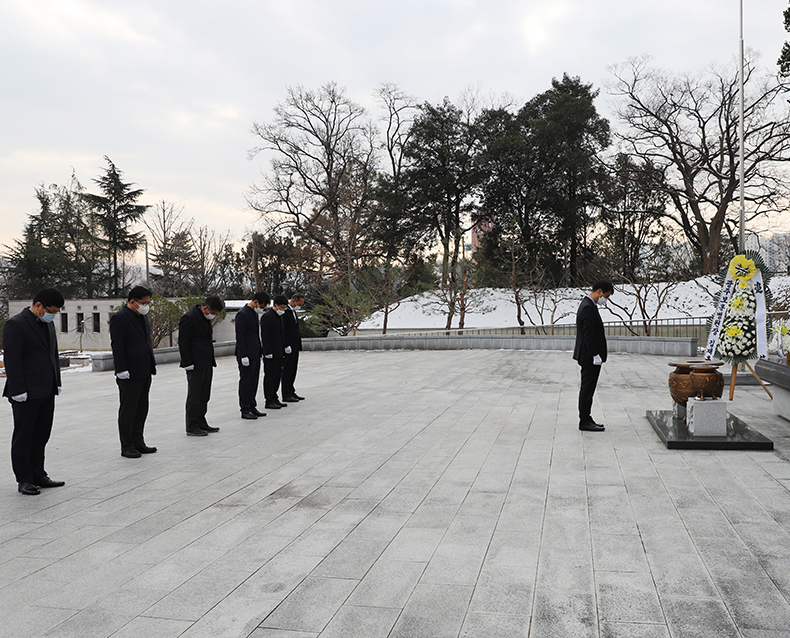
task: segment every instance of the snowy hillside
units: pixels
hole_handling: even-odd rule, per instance
[[[709,276],[675,284],[657,284],[639,291],[630,286],[618,286],[606,307],[600,310],[603,322],[627,319],[641,320],[643,314],[652,319],[705,318],[713,314],[713,297],[718,290],[718,277]],[[511,291],[504,289],[483,289],[473,291],[474,300],[469,303],[465,321],[465,329],[514,327],[518,326],[515,303]],[[575,322],[575,314],[581,299],[588,291],[583,289],[566,288],[552,291],[547,294],[528,298],[523,319],[526,325],[571,324]],[[434,293],[425,293],[405,299],[396,309],[390,311],[387,330],[422,329],[444,329],[447,317],[437,304]],[[360,331],[382,329],[383,312],[379,311],[358,327]],[[779,291],[790,289],[790,276],[776,276],[770,282],[775,297]],[[644,300],[644,313],[637,310],[640,298]],[[456,315],[452,327],[457,327],[458,319]]]

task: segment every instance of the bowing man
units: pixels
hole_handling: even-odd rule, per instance
[[[64,481],[54,481],[47,474],[44,467],[46,445],[50,437],[54,418],[55,396],[61,394],[61,380],[57,341],[53,321],[64,304],[64,297],[55,287],[40,290],[35,296],[32,305],[8,320],[3,328],[4,364],[6,372],[6,382],[3,395],[8,398],[12,408],[14,426],[11,445],[12,466],[18,485],[18,491],[24,495],[39,495],[41,488],[64,486]]]
[[[216,296],[208,296],[203,304],[198,304],[182,316],[179,323],[178,343],[181,361],[180,366],[185,369],[187,380],[186,417],[186,432],[188,436],[205,436],[210,432],[218,432],[220,428],[211,426],[207,423],[206,415],[210,398],[213,375],[213,369],[216,365],[213,342],[213,319],[225,308],[222,300]]]

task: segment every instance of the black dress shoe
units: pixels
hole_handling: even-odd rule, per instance
[[[50,477],[46,476],[37,480],[33,483],[40,488],[47,488],[64,486],[66,482],[62,481],[53,481]]]
[[[300,399],[299,399],[294,396],[289,396],[291,397],[287,397],[283,398],[283,401],[287,403],[295,403],[299,402]]]
[[[277,402],[280,406],[281,407],[288,407],[287,403],[285,403],[281,401],[277,400]]]
[[[256,416],[261,417],[265,417],[267,413],[257,410],[257,408],[253,408],[252,411]]]
[[[276,403],[272,402],[268,402],[264,405],[266,409],[281,409],[282,405],[278,402]]]
[[[597,424],[594,422],[587,422],[579,425],[579,429],[583,431],[591,431],[595,432],[600,431],[604,431],[605,429],[604,425]]]
[[[28,482],[22,482],[18,484],[18,491],[25,495],[36,495],[40,494],[40,490],[35,484]]]
[[[135,448],[129,448],[127,449],[122,449],[121,456],[128,458],[139,458],[143,455]]]
[[[144,445],[136,448],[138,452],[142,454],[146,454],[153,453],[157,452],[157,448]]]
[[[202,429],[210,433],[218,432],[220,429],[219,427],[215,427],[206,425],[201,427],[203,428]]]
[[[241,414],[241,418],[244,419],[252,420],[256,420],[258,417],[256,413],[251,411],[246,411],[248,412],[242,412]]]
[[[303,397],[295,393],[291,396],[293,397],[301,401],[301,400],[305,400],[305,397]]]
[[[205,430],[200,428],[195,428],[197,429],[187,430],[186,432],[187,436],[198,436],[200,437],[209,435],[207,434],[209,433]]]

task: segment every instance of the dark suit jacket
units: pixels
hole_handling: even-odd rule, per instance
[[[7,397],[16,396],[27,393],[30,400],[49,398],[57,393],[57,388],[61,386],[61,381],[57,342],[54,323],[44,324],[27,308],[20,313],[8,319],[3,329],[4,363],[7,377],[3,395]]]
[[[147,316],[139,315],[126,305],[113,315],[110,320],[110,333],[115,373],[129,371],[131,378],[142,378],[156,374],[156,366],[151,338],[150,325]]]
[[[576,338],[573,359],[577,360],[580,365],[591,365],[595,355],[600,355],[603,362],[607,361],[607,347],[604,328],[597,306],[590,297],[586,296],[582,301],[577,312],[576,323]]]
[[[235,354],[238,360],[246,357],[251,361],[259,361],[262,353],[259,332],[259,322],[257,314],[252,308],[245,304],[237,313],[235,319],[235,329],[236,341]]]
[[[294,311],[290,306],[286,309],[285,313],[282,317],[283,331],[284,344],[291,347],[293,351],[301,351],[302,347],[300,331],[298,321]]]
[[[181,360],[180,367],[187,367],[194,364],[195,369],[204,369],[216,366],[213,343],[213,330],[212,321],[206,319],[200,305],[196,306],[183,315],[179,323],[178,343]]]
[[[281,358],[285,356],[284,349],[285,346],[283,338],[283,324],[282,319],[272,307],[261,317],[261,337],[262,351],[264,355],[272,354],[274,358]]]

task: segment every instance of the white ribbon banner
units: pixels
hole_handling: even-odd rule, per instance
[[[759,359],[765,360],[768,356],[767,338],[766,315],[765,293],[761,271],[758,269],[753,279],[753,283],[756,299],[756,311],[755,315],[757,334],[757,350]]]
[[[728,273],[723,286],[719,302],[711,327],[704,358],[707,360],[712,360],[714,356],[720,332],[735,283],[729,273]]]

